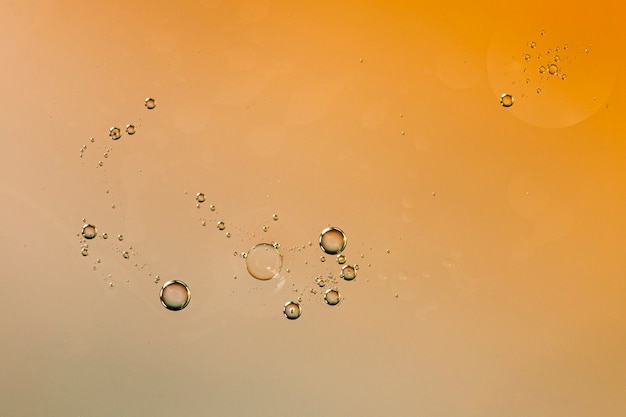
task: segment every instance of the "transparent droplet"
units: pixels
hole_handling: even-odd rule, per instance
[[[325,262],[326,260],[325,256],[320,256],[320,260],[321,262]]]
[[[123,241],[124,240],[124,236],[121,234],[120,233],[117,237],[119,241]]]
[[[129,125],[126,125],[126,132],[128,135],[132,135],[135,134],[136,130],[135,126],[131,124],[127,124]]]
[[[549,64],[548,70],[551,75],[553,75],[557,74],[558,70],[558,69],[557,65],[551,64],[550,66]]]
[[[108,152],[105,152],[103,155],[104,158],[108,158],[109,154],[108,156]]]
[[[529,61],[531,58],[530,54],[524,54],[524,59],[525,61]]]
[[[357,273],[355,268],[349,265],[345,265],[342,269],[340,275],[340,277],[344,279],[345,280],[350,281],[356,278]]]
[[[290,320],[294,320],[300,317],[302,311],[301,307],[299,303],[294,301],[290,301],[290,302],[285,303],[283,312],[285,317]]]
[[[122,255],[125,259],[127,259],[131,256],[130,255],[128,251],[124,251],[123,250]]]
[[[558,63],[560,61],[560,57],[559,55],[555,55],[553,59],[554,59],[554,61]]]
[[[160,291],[160,299],[163,306],[169,310],[176,311],[184,309],[190,303],[190,291],[188,287],[184,282],[177,280],[171,280],[164,283]]]
[[[96,237],[97,235],[97,230],[95,226],[91,224],[85,224],[82,228],[82,236],[86,239],[92,239]]]
[[[335,255],[341,253],[345,248],[347,244],[347,239],[345,233],[341,229],[334,227],[330,227],[323,230],[320,235],[319,240],[320,247],[325,253]]]
[[[156,107],[156,103],[154,99],[150,98],[146,98],[145,101],[145,107],[148,109],[153,109]]]
[[[108,239],[108,235],[107,233],[103,233],[102,236],[103,239]]]
[[[94,137],[91,137],[90,139],[90,143],[91,141],[92,143],[96,141],[95,140]]]
[[[197,192],[196,197],[197,202],[201,203],[205,202],[205,194],[203,193],[198,193]]]
[[[247,258],[247,253],[245,252],[241,252],[241,256],[244,260],[245,259]]]
[[[325,302],[329,305],[334,305],[332,306],[339,304],[341,300],[341,296],[337,289],[328,288],[324,293],[324,298]]]
[[[386,249],[386,253],[390,254],[388,253],[390,253],[390,249]]]
[[[538,71],[538,72],[542,74],[545,73],[546,69],[544,66],[539,66]]]
[[[262,229],[264,232],[267,232],[269,228],[268,226],[263,226]]]
[[[336,259],[338,264],[345,264],[346,260],[346,258],[345,256],[340,254],[341,255],[337,255]]]
[[[527,84],[530,83],[530,79],[528,77],[525,81]]]
[[[226,227],[224,222],[220,221],[218,221],[217,226],[218,229],[220,230],[224,230],[225,228]]]
[[[317,277],[316,280],[316,284],[320,287],[324,287],[326,285],[326,281],[321,277]]]
[[[534,49],[535,47],[536,49],[536,42],[532,41],[534,42],[530,42],[530,47]]]
[[[206,224],[206,221],[202,220],[204,221],[201,221],[202,226],[206,226],[207,222]]]
[[[538,94],[541,93],[541,88],[537,88],[536,91]]]
[[[216,209],[217,208],[213,205],[209,205],[211,206],[209,207],[211,211],[215,211]]]
[[[277,221],[279,218],[280,217],[276,214],[273,214],[272,217],[274,221]]]
[[[568,48],[568,44],[564,44],[563,47],[564,50],[567,50]]]
[[[260,280],[268,280],[277,276],[281,270],[283,261],[281,253],[272,244],[266,243],[261,243],[252,247],[248,252],[246,258],[246,267],[251,276]]]
[[[115,127],[111,127],[109,133],[110,138],[114,140],[117,140],[121,138],[121,131],[119,128]]]
[[[509,107],[513,105],[514,101],[514,99],[512,95],[508,94],[504,93],[506,94],[502,94],[500,98],[500,104],[504,107]]]
[[[82,247],[81,250],[81,254],[84,256],[88,256],[89,252],[89,251],[88,247]]]
[[[99,161],[98,164],[98,166],[103,166],[103,162],[101,161]]]

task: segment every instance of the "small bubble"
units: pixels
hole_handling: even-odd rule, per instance
[[[390,249],[386,249],[386,253],[390,254],[388,253],[390,253]]]
[[[538,71],[538,72],[542,74],[545,73],[546,69],[544,66],[539,66]]]
[[[546,55],[550,55],[552,51],[551,49],[548,49],[546,53],[548,54]]]
[[[568,48],[568,44],[564,44],[563,47],[564,50],[567,50]]]
[[[360,266],[357,264],[355,264],[354,267],[355,270],[359,270]]]
[[[262,229],[264,232],[267,232],[269,228],[268,226],[263,226]]]
[[[272,217],[274,221],[278,221],[279,220],[279,216],[277,214],[273,214]]]
[[[154,99],[150,98],[146,98],[145,101],[145,107],[150,110],[155,108],[156,107],[156,103]]]
[[[224,222],[220,221],[218,221],[217,226],[218,229],[220,230],[224,230],[225,228],[226,227]]]
[[[82,247],[81,250],[81,254],[84,256],[88,256],[89,252],[89,251],[88,247]]]
[[[290,320],[294,320],[300,317],[302,311],[301,307],[299,303],[294,301],[290,301],[290,302],[285,303],[283,311],[285,317]]]
[[[113,282],[109,282],[109,286],[110,288],[114,288],[115,284]]]
[[[82,236],[86,239],[92,239],[96,237],[97,235],[97,230],[95,226],[91,224],[84,224],[82,228]]]
[[[266,243],[261,243],[252,247],[248,252],[247,256],[245,256],[246,262],[246,267],[251,276],[260,280],[268,280],[277,276],[281,270],[283,261],[281,253],[272,244]]]
[[[280,244],[278,242],[274,242],[273,245],[274,248],[276,249],[280,249]]]
[[[107,233],[103,233],[102,236],[103,239],[108,239],[108,235]]]
[[[541,30],[540,33],[541,36],[544,36],[545,34],[545,30]]]
[[[337,255],[336,259],[338,264],[345,264],[346,260],[346,258],[345,256],[340,254],[341,255]]]
[[[524,54],[524,56],[523,56],[525,61],[529,61],[531,58],[530,54]]]
[[[126,125],[126,132],[128,135],[132,135],[135,134],[136,130],[135,126],[131,124],[127,124],[129,125]]]
[[[324,287],[326,285],[326,281],[323,278],[319,277],[317,278],[316,279],[316,284],[320,287]]]
[[[111,207],[113,208],[111,209],[115,209],[116,207],[116,206],[114,203]]]
[[[124,236],[121,234],[120,233],[117,237],[119,241],[123,241],[124,240]]]
[[[530,83],[530,79],[528,77],[525,81],[527,84]]]
[[[530,42],[530,47],[534,49],[535,47],[536,49],[536,42],[532,41],[534,42]]]
[[[557,74],[558,70],[558,67],[556,65],[552,64],[550,66],[549,64],[548,70],[551,75],[553,75]]]
[[[506,94],[502,94],[500,98],[500,104],[504,107],[510,107],[513,105],[514,101],[514,99],[512,95],[508,94],[504,93]]]
[[[353,267],[349,265],[345,265],[342,269],[340,275],[340,277],[347,281],[350,281],[356,278],[357,273],[354,267]]]
[[[103,166],[103,162],[101,161],[99,161],[98,164],[98,166],[101,166],[99,167]]]
[[[227,238],[230,238],[231,237],[231,233],[229,232],[227,232],[226,235]]]
[[[206,221],[202,220],[204,221],[201,221],[202,226],[206,226],[207,222],[206,224]]]
[[[585,48],[584,51],[585,53],[589,53],[589,49],[587,48]]]
[[[105,152],[103,155],[104,158],[108,158],[109,154],[108,156],[108,152]]]
[[[339,304],[342,298],[341,297],[340,293],[335,289],[329,288],[324,293],[324,300],[328,305],[332,305],[333,306]]]
[[[562,80],[566,80],[567,78],[566,74],[562,74],[561,78]]]
[[[560,61],[560,57],[559,55],[555,55],[553,59],[554,59],[554,61],[558,63]]]
[[[241,252],[241,256],[244,260],[245,259],[247,258],[247,253],[245,252]]]
[[[399,296],[398,292],[397,294],[396,292],[394,295],[395,298],[398,298]]]
[[[197,192],[196,197],[197,202],[201,203],[205,202],[205,194],[203,193],[198,193]]]
[[[541,88],[537,88],[536,91],[538,94],[541,93]]]
[[[326,260],[325,256],[320,256],[320,260],[321,262],[325,262]]]
[[[125,251],[124,252],[123,250],[122,255],[125,259],[129,259],[130,255],[129,252]]]
[[[363,63],[363,58],[360,58],[359,61],[361,63]]]
[[[319,239],[320,248],[327,254],[335,255],[341,253],[345,248],[347,244],[347,239],[345,233],[341,229],[334,227],[328,227],[321,232]]]
[[[91,137],[90,139],[90,143],[91,141],[92,143],[96,141],[95,140],[94,137]]]
[[[109,131],[109,135],[111,139],[115,140],[119,140],[121,137],[121,132],[119,128],[115,127],[111,127]]]
[[[178,311],[183,309],[190,303],[190,291],[188,287],[184,282],[177,280],[171,280],[164,283],[160,291],[160,299],[163,306],[169,310],[174,311]]]
[[[210,205],[209,207],[211,211],[215,211],[216,209],[217,208],[213,205]]]
[[[196,208],[200,209],[201,208],[201,204],[199,203],[197,203],[196,206]]]

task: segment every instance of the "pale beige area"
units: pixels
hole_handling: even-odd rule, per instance
[[[0,3],[0,196],[3,225],[0,235],[1,325],[0,415],[13,417],[204,416],[260,416],[623,417],[626,413],[626,165],[624,30],[622,6],[603,6],[601,2],[290,2],[209,0],[196,2],[50,2],[4,1]],[[337,283],[343,299],[338,306],[327,306],[314,278],[339,273],[341,267],[315,245],[320,231],[330,225],[347,233],[346,262],[360,265],[356,281]],[[284,257],[281,275],[265,283],[249,277],[240,253],[261,242],[279,242]],[[540,59],[522,60],[533,40],[543,52],[568,42],[567,80],[541,79],[536,69]],[[187,309],[168,312],[159,301],[159,286],[171,278],[187,282],[192,294]],[[82,218],[97,225],[100,236],[89,243],[90,256],[80,255]],[[302,294],[302,317],[292,322],[282,316],[283,305]],[[138,133],[111,142],[108,129],[135,124]],[[498,104],[501,93],[514,94],[516,103],[507,110]],[[158,106],[150,112],[142,105],[145,97],[154,97]],[[196,209],[195,193],[204,192],[208,200]]]

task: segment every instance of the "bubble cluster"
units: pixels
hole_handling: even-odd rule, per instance
[[[177,280],[171,280],[164,283],[160,291],[160,299],[163,306],[169,310],[176,311],[182,310],[189,304],[191,295],[188,286],[184,282]]]

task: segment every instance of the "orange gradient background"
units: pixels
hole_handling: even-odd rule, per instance
[[[623,10],[600,2],[369,2],[203,1],[190,2],[53,2],[3,1],[0,6],[1,233],[0,275],[2,292],[0,403],[5,416],[291,416],[624,417],[626,411],[626,129]],[[318,287],[314,278],[341,270],[332,255],[321,263],[318,235],[327,226],[338,226],[347,233],[346,262],[360,266],[356,280]],[[240,254],[259,242],[280,242],[284,265],[278,277],[263,283],[250,277]],[[168,311],[159,303],[160,286],[172,278],[188,283],[192,302],[183,311]],[[80,255],[82,218],[98,227],[99,236],[89,242],[89,256]],[[302,316],[293,322],[282,316],[283,303],[301,297]],[[336,285],[344,298],[338,306],[324,305],[321,293]],[[135,124],[138,133],[111,141],[109,127]],[[559,77],[537,72],[559,52]],[[505,109],[498,101],[503,92],[514,95],[515,105]],[[204,192],[208,200],[196,209],[195,193]],[[157,100],[154,111],[143,107],[146,96]]]

